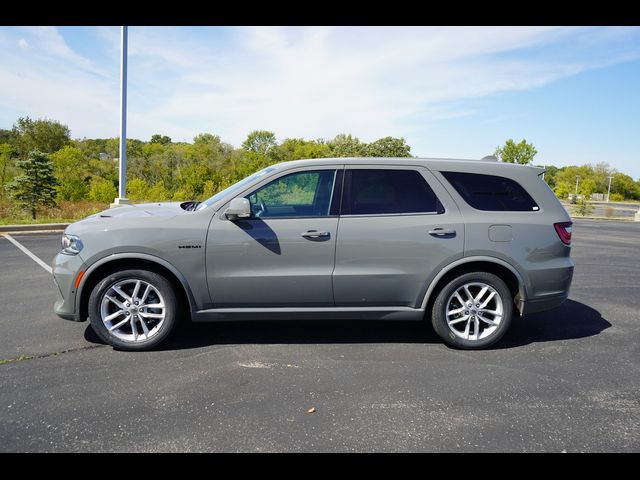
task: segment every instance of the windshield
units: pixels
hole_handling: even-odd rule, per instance
[[[235,191],[242,189],[246,185],[252,182],[262,176],[275,170],[275,167],[268,167],[245,178],[221,191],[217,193],[208,199],[199,204],[196,210],[200,210],[209,206],[220,200],[229,194]]]

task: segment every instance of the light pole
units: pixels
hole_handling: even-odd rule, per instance
[[[127,58],[128,26],[121,26],[121,82],[120,86],[121,90],[121,107],[120,130],[119,161],[119,189],[118,196],[111,205],[113,207],[130,203],[126,196],[126,111],[127,89]]]
[[[577,198],[578,189],[578,186],[580,177],[579,175],[576,175],[576,179],[575,194]]]
[[[611,186],[611,182],[613,177],[612,176],[608,176],[609,181],[608,188],[607,199],[607,203],[609,203],[610,193]]]

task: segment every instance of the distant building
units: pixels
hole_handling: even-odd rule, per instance
[[[103,161],[109,160],[110,156],[110,155],[104,152],[100,152],[99,155],[99,159]]]

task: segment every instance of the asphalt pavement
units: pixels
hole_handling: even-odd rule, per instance
[[[0,235],[0,451],[153,451],[296,452],[353,451],[554,452],[597,451],[640,451],[640,223],[577,220],[574,225],[572,256],[576,264],[570,299],[558,309],[517,320],[496,349],[473,352],[454,350],[444,346],[428,325],[409,322],[367,322],[359,321],[210,323],[187,326],[163,350],[141,353],[118,352],[100,342],[87,323],[65,322],[52,313],[56,290],[49,272]],[[60,234],[31,234],[12,237],[48,264],[59,249]]]

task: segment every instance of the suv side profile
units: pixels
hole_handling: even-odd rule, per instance
[[[284,162],[259,171],[204,201],[139,204],[110,209],[70,225],[63,235],[63,248],[53,261],[53,273],[59,294],[53,311],[63,318],[82,322],[89,318],[93,329],[106,342],[122,350],[149,350],[167,341],[179,320],[206,321],[289,319],[431,320],[435,331],[449,347],[475,350],[493,345],[505,334],[515,314],[524,315],[554,308],[568,297],[574,265],[570,257],[572,220],[541,176],[544,169],[490,161],[407,158],[335,158]]]

